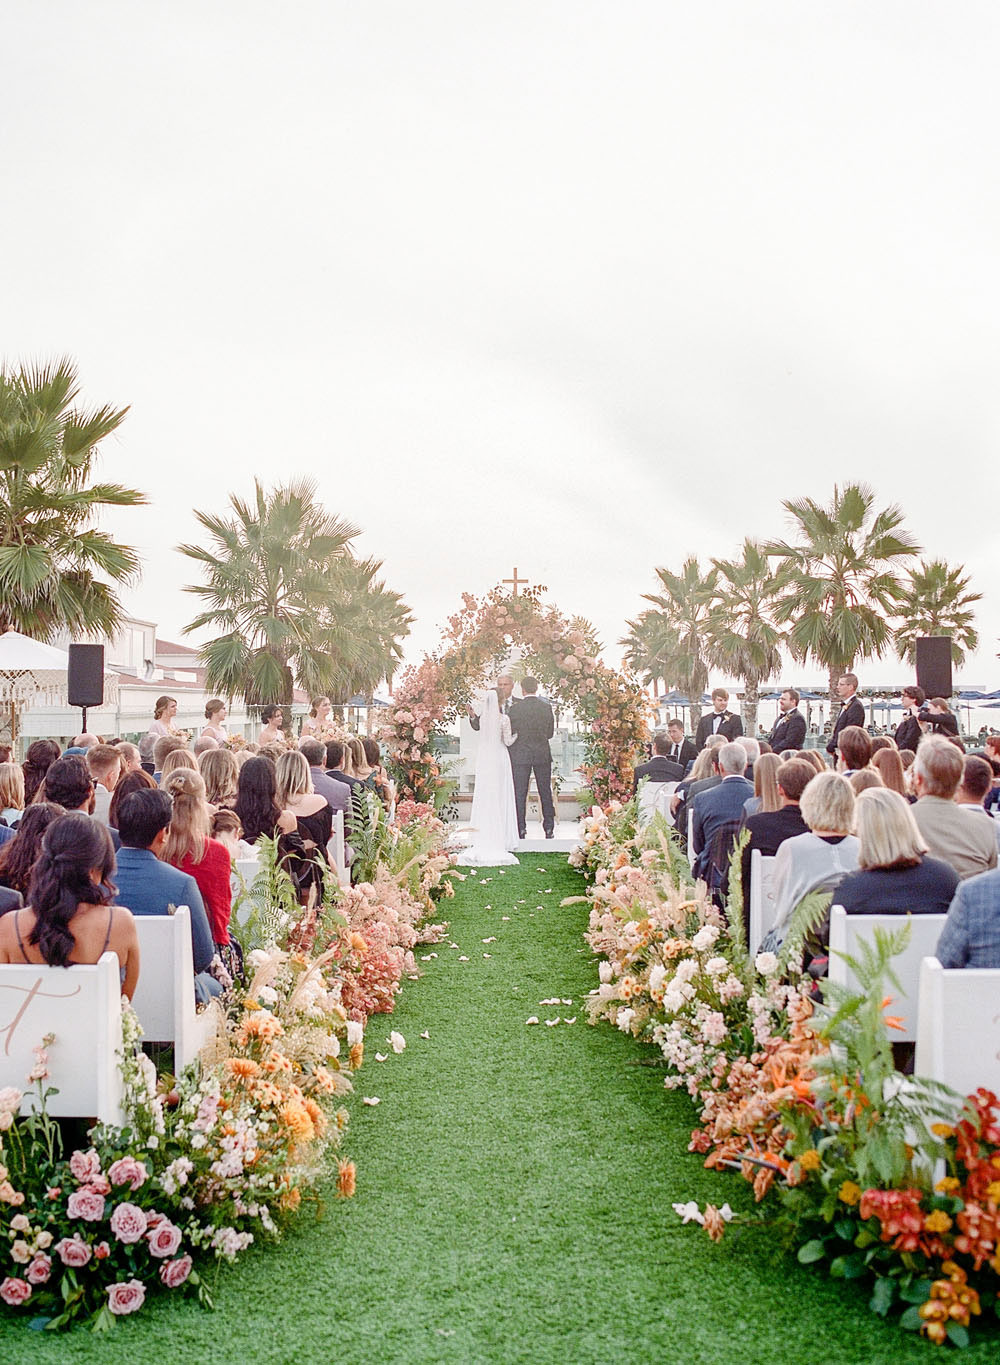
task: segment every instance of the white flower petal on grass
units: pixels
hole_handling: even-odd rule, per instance
[[[554,1004],[560,1004],[561,1002],[560,997],[549,997],[551,998],[546,998],[539,1001],[539,1005],[548,1006]]]
[[[692,1220],[704,1226],[704,1218],[696,1201],[691,1201],[685,1204],[679,1203],[675,1203],[671,1206],[685,1224]]]
[[[566,1024],[575,1024],[577,1016],[573,1016],[572,1018],[564,1018],[562,1022]]]
[[[381,1102],[379,1097],[371,1097],[367,1096],[362,1098],[362,1102],[364,1105],[373,1107],[378,1105]]]
[[[402,1052],[406,1047],[406,1041],[404,1036],[397,1031],[391,1031],[388,1041],[391,1045],[394,1052],[398,1054]]]
[[[564,1005],[572,1005],[573,1001],[572,998],[563,998],[561,1002]]]
[[[493,908],[491,904],[484,906],[484,909],[489,910]]]
[[[419,1036],[423,1039],[429,1039],[430,1035],[429,1031],[422,1031]]]
[[[540,1022],[538,1017],[533,1015],[529,1017],[526,1021],[526,1025],[536,1025]]]
[[[483,944],[495,943],[497,940],[496,936],[490,936],[482,939]]]
[[[544,1021],[547,1026],[551,1027],[556,1025],[560,1023],[560,1019],[557,1015],[557,1017],[553,1019],[547,1019]]]
[[[728,1204],[728,1202],[722,1205],[718,1211],[723,1220],[727,1222],[731,1221],[735,1216],[734,1212]]]
[[[502,918],[502,922],[509,922],[510,918],[510,917],[505,915],[505,916],[500,917]]]
[[[552,894],[552,890],[553,889],[549,888],[544,890],[544,894]]]
[[[468,956],[462,955],[457,959],[461,962],[468,962],[469,960]]]
[[[438,954],[433,952],[425,955],[421,955],[421,960],[426,962],[437,958]]]
[[[493,956],[489,953],[485,952],[482,954],[483,958],[489,960]]]
[[[375,1058],[376,1062],[383,1062],[388,1059],[388,1054],[384,1054],[380,1052],[375,1052]]]

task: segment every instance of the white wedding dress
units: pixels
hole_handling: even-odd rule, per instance
[[[518,861],[512,852],[518,842],[515,802],[511,767],[507,749],[513,740],[509,717],[500,712],[497,691],[489,690],[481,715],[471,818],[472,842],[459,856],[459,865],[472,866],[517,865]]]

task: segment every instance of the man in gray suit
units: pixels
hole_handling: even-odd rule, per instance
[[[512,767],[519,838],[526,838],[526,801],[532,773],[534,774],[542,808],[544,833],[547,840],[554,837],[555,815],[551,786],[551,752],[549,741],[554,733],[554,715],[550,703],[536,696],[538,685],[537,679],[527,676],[521,682],[522,698],[511,703],[509,714],[512,731],[515,737],[509,752]]]

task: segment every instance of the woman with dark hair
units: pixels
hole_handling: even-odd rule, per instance
[[[289,811],[281,809],[276,800],[275,766],[267,757],[256,757],[248,760],[240,769],[235,811],[242,825],[246,841],[254,845],[261,836],[270,838],[293,833],[297,826],[295,816]]]
[[[43,836],[53,822],[65,813],[63,808],[53,803],[41,801],[29,806],[22,817],[16,835],[0,848],[0,884],[20,893],[27,898],[32,871],[40,852]]]
[[[263,727],[258,738],[258,743],[261,748],[269,744],[284,744],[285,737],[283,733],[284,715],[282,707],[276,704],[268,704],[261,712]]]
[[[40,739],[35,741],[28,747],[22,767],[24,773],[25,793],[25,806],[29,805],[33,800],[49,766],[60,757],[61,750],[56,742],[50,739]]]
[[[131,911],[111,904],[115,893],[111,880],[116,858],[107,828],[80,811],[57,818],[46,832],[30,884],[30,906],[0,918],[0,962],[41,964],[64,967],[96,963],[105,951],[113,951],[118,959],[123,993],[131,1000],[139,975],[139,943]]]
[[[118,811],[124,798],[135,791],[158,787],[155,780],[148,772],[141,768],[129,773],[117,783],[113,793],[109,809],[108,822],[111,828],[118,829]]]

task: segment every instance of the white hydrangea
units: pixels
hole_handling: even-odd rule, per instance
[[[696,951],[702,952],[714,946],[719,937],[720,932],[719,928],[713,925],[703,925],[694,936],[692,943]]]
[[[755,968],[759,974],[766,977],[772,975],[777,970],[778,964],[778,958],[773,952],[762,952],[757,954],[755,961]]]

